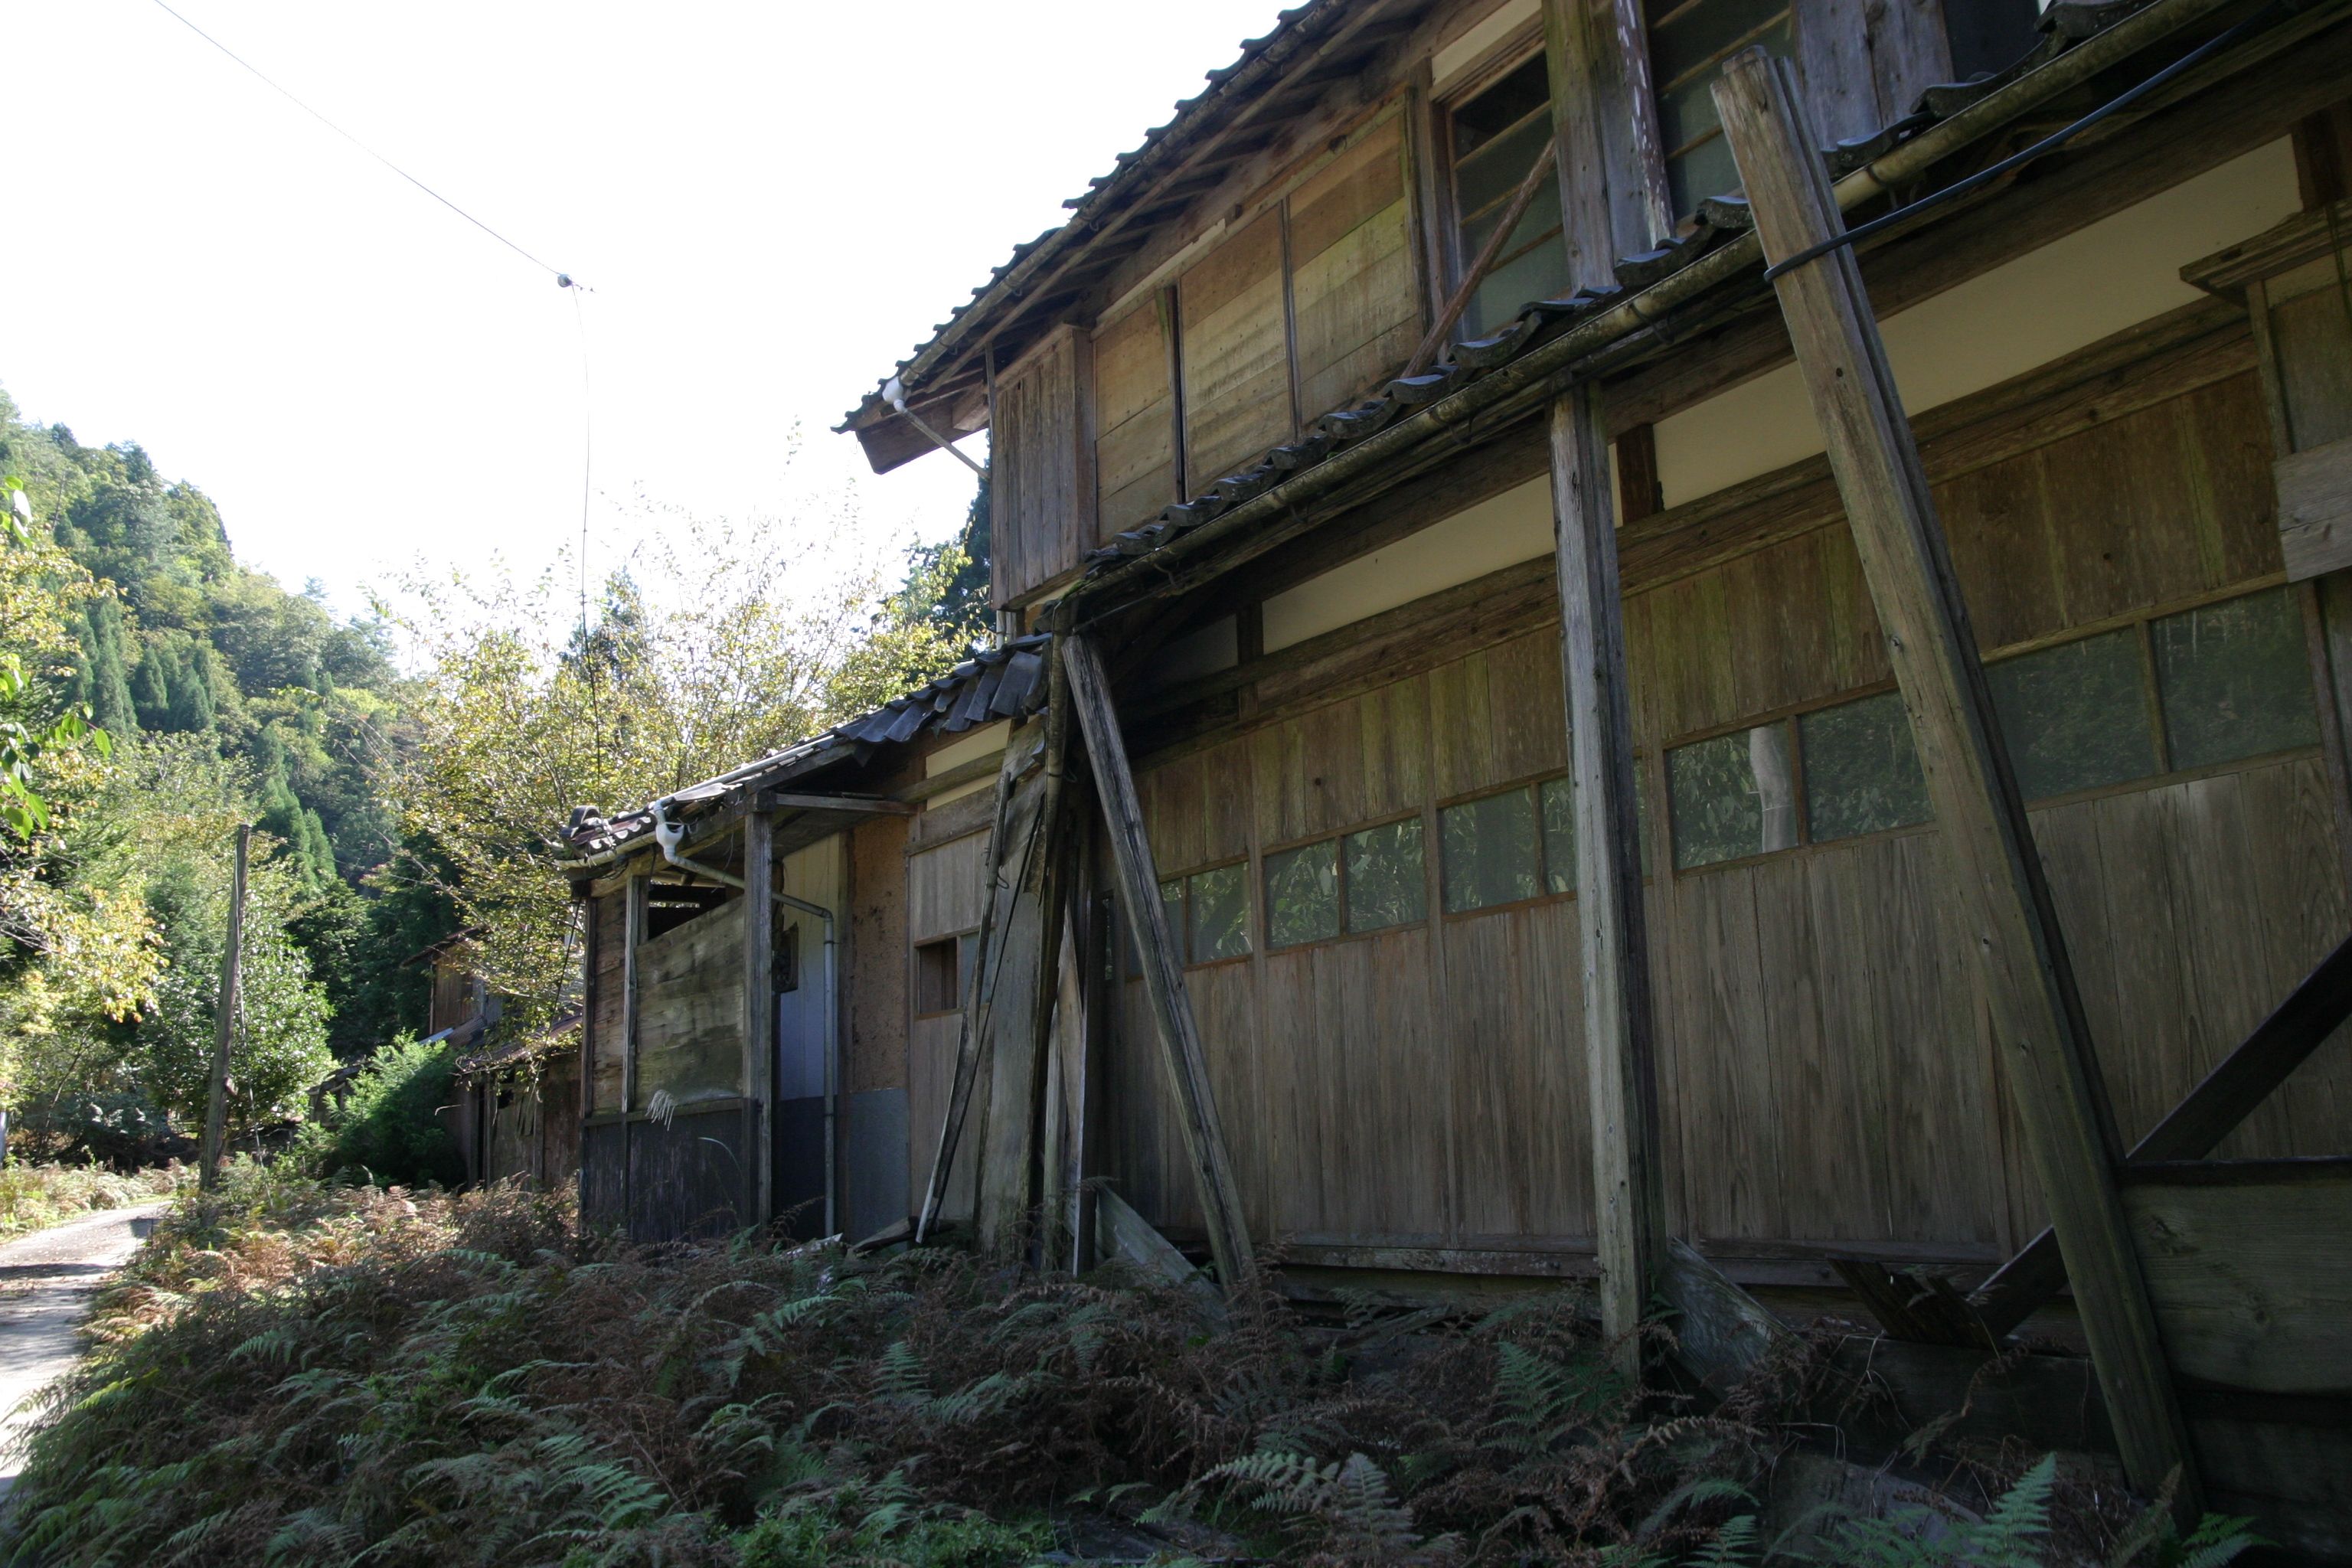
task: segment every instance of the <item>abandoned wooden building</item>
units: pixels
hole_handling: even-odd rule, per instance
[[[884,711],[640,810],[574,824],[590,934],[582,1193],[587,1219],[650,1237],[768,1219],[852,1239],[908,1217],[1057,1266],[1164,1237],[1231,1284],[1276,1257],[1285,1289],[1448,1290],[1586,1279],[1616,1332],[1665,1299],[1696,1370],[1834,1290],[1899,1338],[1986,1350],[2021,1330],[2085,1349],[2131,1480],[2240,1512],[2314,1558],[2352,1561],[2352,5],[2185,0],[1307,0],[997,271],[847,421],[877,471],[988,431],[1000,646]]]
[[[451,1102],[438,1110],[441,1123],[450,1134],[468,1184],[519,1178],[541,1187],[567,1187],[578,1179],[580,1130],[579,1056],[573,1045],[582,1024],[576,1008],[546,1027],[519,1033],[499,1031],[504,1002],[485,984],[476,965],[474,943],[482,928],[467,926],[405,958],[404,965],[425,970],[429,988],[425,1044],[446,1043],[455,1057]]]

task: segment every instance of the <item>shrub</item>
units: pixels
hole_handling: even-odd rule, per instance
[[[315,1158],[325,1174],[359,1174],[382,1185],[454,1185],[465,1176],[460,1152],[436,1113],[454,1098],[454,1052],[444,1043],[425,1043],[404,1036],[379,1048],[356,1079],[341,1110],[330,1115],[323,1152]]]

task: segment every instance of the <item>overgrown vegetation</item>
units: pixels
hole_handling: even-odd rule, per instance
[[[320,1172],[389,1185],[455,1185],[464,1179],[463,1161],[456,1144],[436,1112],[453,1100],[456,1054],[446,1043],[425,1043],[405,1036],[377,1050],[355,1076],[341,1105],[332,1109],[301,1152]]]
[[[1756,1502],[1785,1436],[1752,1399],[1708,1414],[1637,1403],[1614,1380],[1572,1293],[1534,1295],[1471,1320],[1391,1319],[1364,1308],[1347,1327],[1307,1328],[1269,1299],[1217,1309],[1140,1280],[1015,1278],[938,1251],[873,1261],[736,1240],[649,1254],[577,1237],[564,1201],[508,1189],[446,1198],[326,1184],[240,1164],[215,1207],[184,1207],[100,1303],[94,1360],[51,1395],[5,1548],[14,1563],[729,1564],[1029,1563],[1050,1546],[1069,1560],[1220,1558],[1321,1563],[1754,1563],[1767,1559]],[[1776,1543],[1781,1560],[1998,1565],[2050,1561],[2057,1487],[2043,1467],[1983,1516],[1814,1522]],[[2239,1548],[2217,1536],[2159,1558],[2152,1536],[2116,1561],[2221,1563]]]
[[[13,1162],[0,1165],[0,1240],[27,1233],[93,1212],[131,1206],[171,1194],[193,1176],[181,1166],[152,1167],[126,1174],[100,1165],[72,1165]]]
[[[425,1026],[427,984],[404,959],[468,922],[485,927],[474,949],[515,1030],[533,1028],[559,1009],[572,974],[572,909],[554,865],[557,831],[574,805],[631,805],[808,735],[937,674],[987,629],[984,493],[957,542],[914,551],[903,577],[822,557],[840,515],[721,525],[656,512],[586,614],[573,562],[432,574],[364,616],[337,620],[317,584],[295,593],[236,561],[219,510],[194,484],[167,479],[137,445],[86,446],[66,426],[32,423],[0,392],[0,1102],[47,1158],[152,1161],[202,1117],[236,823],[258,826],[243,947],[243,1015],[232,1051],[229,1135],[241,1144],[305,1116],[307,1090],[335,1067]],[[394,633],[407,634],[413,670],[394,668]]]

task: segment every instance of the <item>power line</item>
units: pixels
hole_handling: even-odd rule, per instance
[[[561,287],[574,288],[572,280],[430,186],[331,120],[218,40],[163,0],[152,0],[155,5],[212,47],[323,125],[536,267],[555,276]]]

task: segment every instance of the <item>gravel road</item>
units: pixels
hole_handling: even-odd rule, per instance
[[[0,1500],[11,1490],[23,1461],[12,1449],[23,1425],[19,1405],[30,1395],[71,1367],[80,1351],[79,1329],[100,1283],[130,1258],[168,1205],[158,1203],[100,1212],[0,1245]]]

